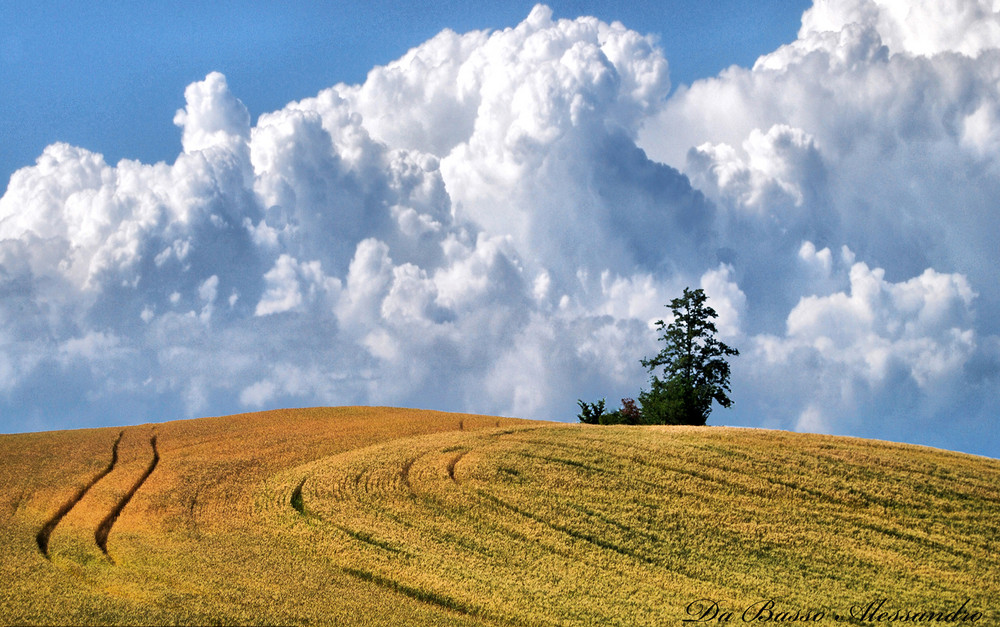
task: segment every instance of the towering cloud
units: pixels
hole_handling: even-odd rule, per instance
[[[712,417],[732,423],[871,435],[998,454],[993,434],[1000,360],[1000,327],[987,313],[1000,306],[990,234],[998,232],[996,215],[1000,53],[995,12],[973,2],[956,3],[945,21],[929,3],[906,13],[895,2],[819,2],[805,14],[798,40],[760,59],[752,69],[736,68],[669,94],[668,63],[651,38],[592,18],[557,20],[541,5],[512,30],[459,34],[447,30],[370,75],[364,85],[340,85],[252,120],[218,72],[188,87],[176,118],[184,150],[172,164],[106,163],[100,155],[61,143],[48,147],[35,165],[16,172],[0,202],[0,401],[6,430],[154,420],[276,406],[351,403],[398,404],[573,420],[576,398],[635,396],[646,379],[638,359],[656,352],[653,324],[684,286],[704,286],[720,315],[719,332],[744,352],[733,364],[735,410]]]
[[[679,90],[644,128],[641,144],[655,157],[682,169],[719,207],[730,246],[744,259],[741,284],[751,304],[779,294],[788,316],[750,315],[759,325],[753,346],[765,357],[753,385],[779,396],[779,379],[810,388],[819,394],[812,402],[782,400],[782,413],[799,413],[799,426],[905,439],[925,430],[948,432],[939,442],[970,443],[994,430],[998,322],[988,314],[1000,305],[1000,291],[995,280],[997,216],[992,199],[997,192],[997,125],[1000,19],[992,3],[971,1],[904,3],[881,0],[818,1],[805,13],[798,40],[758,59],[752,69],[736,68]]]

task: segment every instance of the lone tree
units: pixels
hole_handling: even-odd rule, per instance
[[[650,390],[641,392],[639,396],[644,422],[654,424],[675,424],[704,425],[711,411],[713,399],[726,409],[733,404],[728,396],[730,369],[725,357],[739,355],[738,351],[715,338],[717,330],[713,321],[717,316],[716,311],[706,305],[707,297],[702,289],[691,290],[685,287],[683,296],[672,300],[670,305],[674,319],[668,326],[662,319],[656,322],[657,329],[666,345],[654,358],[640,360],[651,373]],[[656,376],[656,370],[663,366],[663,378]]]

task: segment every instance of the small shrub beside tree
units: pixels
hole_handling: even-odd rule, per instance
[[[623,424],[636,425],[643,423],[643,419],[642,414],[634,399],[630,398],[622,398],[622,406],[619,412],[621,415],[623,420]]]
[[[582,400],[578,400],[578,404],[582,411],[577,415],[580,422],[588,424],[602,424],[601,420],[605,415],[605,399],[602,399],[595,403],[587,403]]]
[[[621,424],[636,425],[644,423],[642,414],[634,399],[624,398],[622,402],[622,407],[612,412],[605,413],[606,400],[602,399],[596,403],[588,403],[578,400],[581,411],[578,417],[581,423],[608,425]]]

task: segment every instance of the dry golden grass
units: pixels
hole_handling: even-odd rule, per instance
[[[0,436],[1,574],[7,584],[0,592],[0,623],[147,624],[681,624],[688,603],[707,598],[738,612],[754,601],[773,598],[780,607],[841,614],[877,598],[887,598],[887,608],[952,609],[968,597],[968,607],[985,613],[977,624],[996,624],[1000,594],[1000,461],[925,448],[845,438],[726,428],[588,427],[479,416],[380,408],[330,408],[269,412],[113,429]],[[35,537],[47,520],[108,466],[118,432],[122,432],[116,463],[56,525],[44,556]],[[105,555],[94,541],[94,530],[151,466],[154,434],[160,459],[113,524]]]

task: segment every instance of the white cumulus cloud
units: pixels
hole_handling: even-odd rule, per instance
[[[558,19],[540,4],[518,26],[500,31],[442,32],[354,85],[339,84],[252,120],[223,75],[214,72],[185,89],[186,104],[174,117],[184,147],[173,163],[109,162],[85,148],[55,143],[12,177],[0,203],[0,410],[5,430],[144,421],[283,405],[392,404],[573,420],[578,399],[635,397],[647,379],[639,359],[656,353],[655,320],[670,317],[665,306],[687,286],[706,289],[723,339],[742,350],[733,361],[733,410],[713,414],[712,421],[878,436],[997,453],[994,427],[1000,378],[1000,289],[993,278],[1000,188],[1000,58],[996,11],[972,0],[908,3],[867,0],[819,0],[805,15],[798,39],[758,60],[670,93],[668,61],[651,36],[594,18]]]

